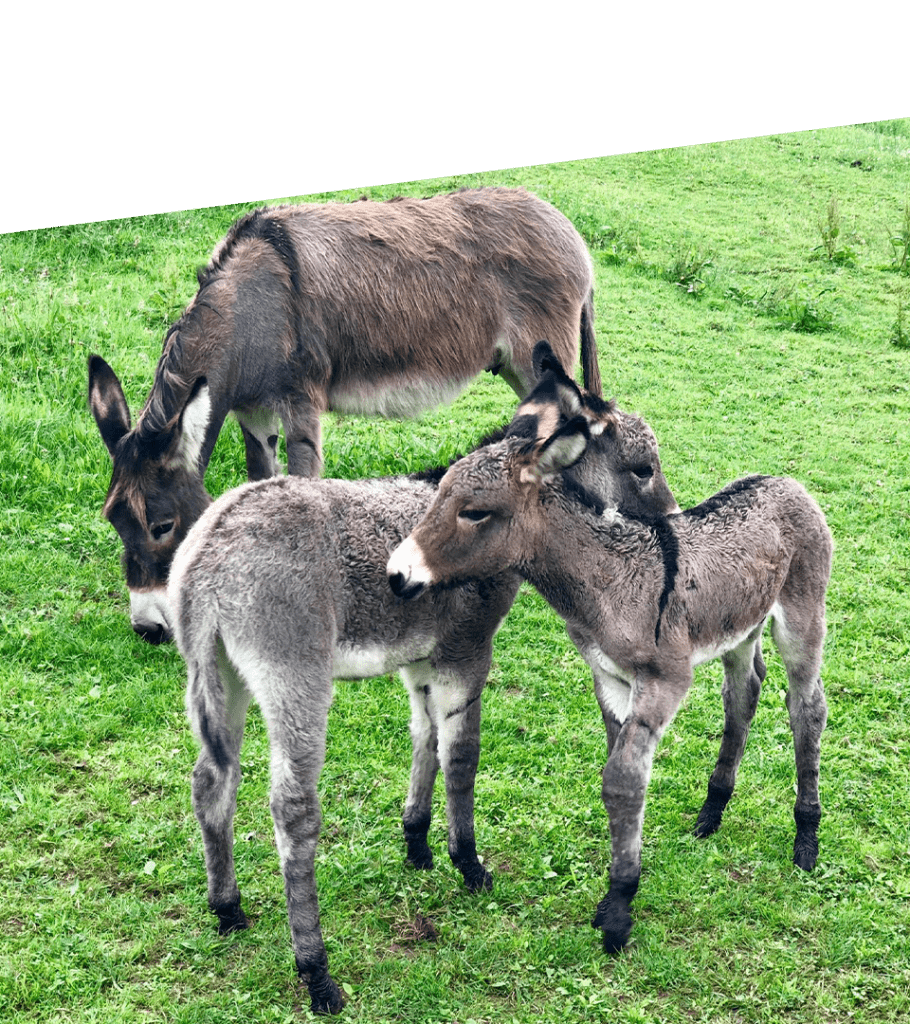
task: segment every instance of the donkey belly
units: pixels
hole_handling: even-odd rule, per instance
[[[363,415],[378,415],[390,418],[414,418],[423,412],[452,403],[467,387],[473,378],[472,374],[455,379],[441,380],[429,378],[423,380],[391,379],[351,382],[332,388],[328,395],[328,404],[330,409],[341,413]]]
[[[332,674],[334,679],[363,679],[389,674],[410,663],[422,660],[429,656],[435,643],[435,637],[418,637],[399,642],[368,644],[358,644],[347,642],[338,642],[333,653],[333,670]]]

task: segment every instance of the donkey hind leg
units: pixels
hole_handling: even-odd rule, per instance
[[[437,748],[438,737],[435,720],[429,709],[429,685],[425,680],[431,669],[423,662],[416,665],[401,667],[400,673],[408,691],[411,709],[410,730],[412,745],[412,761],[409,788],[402,821],[407,853],[406,862],[419,869],[433,868],[433,854],[427,840],[431,820],[433,790],[439,767]]]
[[[435,669],[427,660],[409,666],[411,688],[422,687],[426,701],[426,708],[435,725],[439,762],[445,781],[448,834],[448,852],[452,862],[462,875],[466,887],[472,892],[493,889],[492,875],[482,866],[477,854],[474,821],[474,792],[479,756],[481,695],[489,662],[473,681],[465,674]]]
[[[824,601],[819,608],[776,608],[772,625],[772,634],[786,667],[789,685],[786,700],[794,742],[797,777],[797,797],[794,809],[796,827],[793,860],[798,867],[808,871],[814,868],[819,850],[817,832],[821,817],[821,805],[819,795],[820,741],[827,719],[827,705],[820,673],[825,629],[824,622]]]
[[[724,730],[718,758],[708,784],[707,797],[699,813],[694,830],[695,837],[703,838],[713,834],[720,826],[724,810],[733,793],[738,768],[740,764],[766,672],[761,650],[762,623],[741,645],[723,655],[724,679],[722,692],[725,718]]]
[[[288,474],[317,478],[321,475],[323,465],[320,412],[327,406],[324,400],[318,407],[303,396],[282,410],[281,416],[284,426],[288,465]]]
[[[591,926],[601,929],[604,948],[607,953],[616,953],[625,947],[631,934],[632,922],[630,907],[640,882],[642,834],[646,790],[649,782],[655,750],[660,739],[676,712],[691,681],[690,672],[688,678],[667,676],[636,681],[636,692],[630,712],[623,723],[602,774],[602,797],[609,820],[612,856],[608,891],[597,907]]]
[[[217,915],[219,934],[225,934],[248,927],[248,922],[241,908],[241,899],[235,872],[233,853],[233,822],[236,806],[236,795],[241,776],[239,755],[250,694],[233,668],[219,651],[219,675],[224,689],[227,735],[221,750],[216,753],[206,742],[204,737],[201,751],[192,774],[192,797],[194,809],[202,833],[208,884],[208,900],[210,909]]]
[[[276,663],[269,666],[269,697],[278,694],[280,700],[262,702],[270,737],[271,785],[270,804],[277,846],[283,871],[289,923],[298,974],[308,987],[313,1013],[338,1013],[345,1004],[341,992],[329,973],[327,955],[321,930],[315,875],[315,854],[321,823],[321,814],[317,785],[325,754],[328,713],[332,692],[331,678],[308,679],[301,690],[299,665],[287,671]]]
[[[277,459],[278,425],[278,415],[267,409],[240,409],[235,411],[235,416],[240,425],[245,445],[246,455],[247,476],[249,480],[267,479],[280,473],[281,469]]]

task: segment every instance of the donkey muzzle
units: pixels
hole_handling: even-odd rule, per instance
[[[409,582],[401,571],[389,575],[389,584],[394,594],[399,597],[408,600],[417,597],[425,588],[425,583],[418,581]]]

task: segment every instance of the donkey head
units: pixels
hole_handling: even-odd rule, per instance
[[[386,567],[391,588],[399,597],[414,598],[427,586],[487,578],[507,570],[520,570],[539,546],[540,533],[547,528],[540,506],[547,486],[584,456],[592,437],[585,415],[578,415],[542,441],[515,436],[479,449],[451,466],[440,483],[438,492],[421,522],[393,552]]]
[[[161,430],[151,430],[141,422],[132,430],[128,407],[118,378],[103,359],[95,355],[89,358],[89,403],[104,442],[113,461],[113,473],[102,512],[117,531],[124,545],[122,564],[130,594],[131,625],[142,638],[155,644],[172,639],[171,610],[165,593],[170,564],[180,542],[211,501],[203,483],[200,455],[211,411],[208,388],[203,378],[197,381],[181,411]]]
[[[506,435],[546,439],[575,416],[585,417],[591,437],[581,458],[566,473],[567,482],[594,496],[604,504],[631,516],[648,520],[681,511],[662,472],[656,438],[650,426],[640,417],[619,410],[613,401],[605,401],[580,387],[568,376],[547,342],[542,340],[535,346],[534,363],[538,383],[529,396],[518,406]]]

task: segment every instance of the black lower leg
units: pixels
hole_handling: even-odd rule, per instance
[[[814,807],[807,810],[794,809],[794,815],[796,826],[793,860],[795,864],[804,870],[808,871],[814,868],[818,856],[819,848],[817,832],[821,817],[821,807]]]
[[[632,925],[630,906],[639,886],[639,877],[626,881],[611,881],[608,893],[598,904],[596,913],[592,921],[592,926],[603,931],[603,944],[606,952],[612,954],[620,952],[628,942],[631,933]]]
[[[709,782],[707,797],[700,811],[694,830],[694,835],[699,838],[704,838],[716,832],[721,823],[723,812],[732,795],[732,787],[722,786]]]
[[[429,816],[417,818],[410,818],[406,815],[403,819],[403,829],[407,852],[406,857],[406,862],[419,869],[427,870],[433,868],[433,854],[427,840],[431,820]]]
[[[218,916],[218,932],[221,936],[236,931],[245,929],[250,925],[241,907],[240,898],[231,903],[216,905],[211,905],[211,910]]]
[[[311,964],[302,962],[298,957],[296,961],[298,973],[302,981],[306,984],[310,996],[312,1012],[316,1014],[333,1014],[338,1013],[344,1008],[344,999],[337,985],[331,977],[328,970],[327,956],[323,953],[317,962]]]
[[[461,873],[467,888],[472,893],[493,888],[493,877],[481,864],[477,855],[475,841],[471,840],[462,840],[456,848],[450,847],[449,851],[452,862]]]

